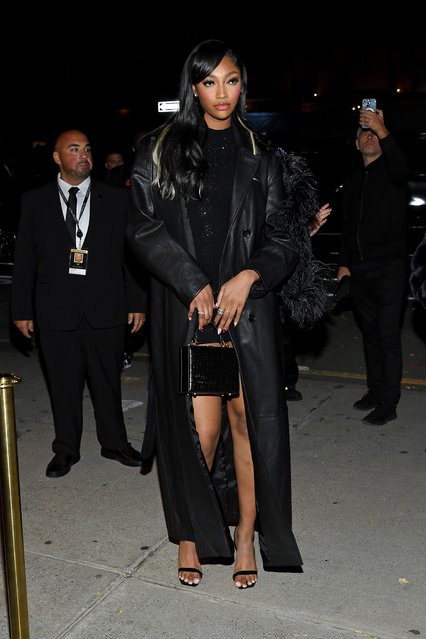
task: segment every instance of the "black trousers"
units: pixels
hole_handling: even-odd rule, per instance
[[[125,326],[118,326],[110,328],[94,328],[83,318],[77,329],[68,331],[40,329],[40,344],[48,381],[54,421],[55,433],[52,449],[54,453],[73,454],[79,453],[83,426],[83,394],[85,382],[87,380],[92,399],[95,414],[97,438],[101,446],[110,449],[122,448],[128,443],[121,401],[121,373],[125,334]]]
[[[352,272],[350,279],[350,285],[355,315],[362,332],[368,389],[378,401],[390,406],[394,406],[399,402],[401,389],[402,365],[401,330],[408,288],[408,264],[404,261],[399,261],[365,272]]]

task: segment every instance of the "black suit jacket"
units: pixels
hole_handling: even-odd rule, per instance
[[[145,293],[130,274],[125,263],[125,236],[128,196],[125,190],[92,180],[90,203],[90,223],[83,247],[89,251],[87,272],[86,276],[69,274],[69,259],[72,242],[63,217],[56,181],[22,195],[21,218],[16,245],[11,293],[11,311],[13,320],[24,320],[33,319],[40,328],[55,330],[70,330],[76,328],[84,314],[94,328],[105,328],[127,323],[127,312],[144,312],[146,304]]]

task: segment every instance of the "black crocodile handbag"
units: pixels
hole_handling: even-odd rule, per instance
[[[191,343],[180,347],[179,356],[179,393],[189,395],[204,395],[235,396],[239,395],[239,370],[237,357],[234,348],[222,341],[219,347],[198,345],[195,337]]]

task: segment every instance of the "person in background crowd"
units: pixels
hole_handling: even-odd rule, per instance
[[[149,131],[148,129],[142,128],[143,129],[138,129],[134,134],[132,140],[132,148],[135,153],[138,149],[141,142],[141,141]]]
[[[122,154],[118,152],[112,152],[107,154],[105,161],[106,175],[105,173],[104,182],[111,185],[128,188],[130,184],[129,171]]]
[[[354,408],[369,412],[362,421],[374,425],[382,425],[397,418],[396,408],[400,398],[402,369],[401,328],[408,285],[408,261],[406,241],[407,229],[407,188],[408,166],[406,157],[386,127],[382,110],[372,111],[361,108],[355,145],[362,155],[363,164],[348,175],[343,186],[343,219],[341,243],[337,280],[350,275],[349,281],[354,310],[362,332],[367,378],[367,392],[354,404]]]
[[[12,320],[25,337],[30,339],[37,325],[51,396],[55,430],[55,438],[52,445],[54,456],[46,468],[46,476],[53,478],[64,476],[79,459],[83,422],[82,402],[85,379],[89,382],[95,412],[96,428],[102,456],[129,466],[142,466],[141,454],[128,443],[121,402],[121,368],[126,323],[132,323],[132,331],[139,331],[145,319],[145,295],[130,275],[124,261],[125,234],[128,192],[91,179],[93,162],[90,144],[86,135],[79,130],[68,130],[59,135],[54,146],[53,158],[59,169],[58,178],[44,186],[23,194],[21,220],[17,237],[11,291]]]
[[[232,584],[243,589],[256,585],[258,574],[253,539],[257,528],[264,568],[301,567],[302,561],[291,527],[290,459],[287,415],[278,347],[281,335],[276,288],[293,272],[299,256],[283,227],[285,197],[280,159],[259,140],[245,118],[247,79],[244,65],[236,53],[221,41],[207,40],[192,49],[182,69],[179,92],[180,110],[171,116],[162,127],[142,138],[131,173],[134,218],[128,228],[128,239],[138,260],[151,272],[151,338],[152,372],[146,433],[156,444],[166,521],[170,540],[178,543],[178,577],[183,585],[196,586],[202,578],[202,562],[235,559]],[[189,342],[197,326],[200,344],[220,347],[220,337],[237,351],[241,382],[239,396],[227,399],[215,396],[185,396],[178,393],[178,347]],[[228,529],[235,525],[233,540]]]
[[[130,179],[129,175],[130,171],[126,165],[123,154],[116,152],[112,152],[107,154],[105,161],[106,174],[104,179],[105,183],[127,189],[130,185]],[[123,357],[122,370],[127,370],[132,366],[134,353],[140,349],[144,342],[144,330],[134,332],[131,323],[126,327],[125,343]],[[137,276],[133,271],[133,264],[132,255],[126,254],[127,265],[131,270],[133,275]],[[145,282],[140,282],[140,285],[145,288]]]
[[[125,164],[123,155],[121,153],[117,152],[114,152],[107,154],[105,161],[105,167],[107,171],[109,171],[117,167],[122,166]]]

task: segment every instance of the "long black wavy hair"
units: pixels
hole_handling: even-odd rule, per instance
[[[172,115],[160,129],[153,151],[153,158],[157,168],[155,183],[160,189],[162,197],[172,199],[179,193],[186,199],[198,199],[202,196],[203,182],[208,166],[203,154],[203,147],[207,134],[207,126],[204,119],[204,112],[198,100],[194,95],[192,87],[210,75],[225,56],[230,57],[241,73],[241,93],[231,119],[253,136],[254,132],[245,118],[247,83],[247,75],[245,67],[239,56],[222,41],[211,39],[200,43],[189,54],[182,69],[178,94],[179,102],[179,111]]]

